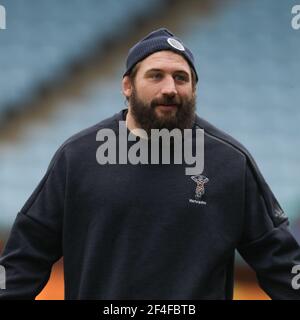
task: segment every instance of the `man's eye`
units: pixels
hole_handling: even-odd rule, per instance
[[[186,76],[182,75],[175,75],[175,77],[174,77],[176,81],[178,81],[187,82],[188,80],[188,78]]]
[[[159,73],[155,73],[151,75],[151,78],[154,79],[161,79],[162,77],[163,76]]]

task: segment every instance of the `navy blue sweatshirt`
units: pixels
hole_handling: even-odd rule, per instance
[[[289,231],[287,219],[248,151],[231,137],[197,116],[193,129],[202,128],[205,133],[205,166],[202,174],[207,180],[199,185],[185,173],[185,165],[113,164],[100,165],[96,160],[96,153],[100,143],[95,137],[101,128],[110,128],[118,134],[119,121],[125,120],[127,108],[111,117],[71,137],[56,152],[44,177],[18,214],[3,252],[0,262],[6,269],[6,290],[0,290],[0,299],[34,299],[47,282],[53,263],[64,256],[65,299],[233,299],[234,253],[236,248],[255,271],[260,285],[272,299],[300,299],[300,291],[293,289],[291,283],[294,276],[291,272],[294,265],[300,264],[300,247]]]

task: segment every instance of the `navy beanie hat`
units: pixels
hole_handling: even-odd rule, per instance
[[[194,58],[192,52],[182,44],[181,40],[173,35],[170,31],[165,28],[161,28],[154,31],[149,34],[144,38],[134,45],[129,51],[126,62],[126,70],[123,77],[129,74],[134,66],[140,61],[144,59],[148,56],[158,51],[166,50],[170,50],[181,55],[186,59],[190,66],[194,70],[196,77],[196,83],[198,80],[198,76],[194,64]]]

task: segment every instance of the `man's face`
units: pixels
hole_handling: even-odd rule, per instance
[[[132,115],[137,124],[149,133],[151,129],[159,129],[166,128],[170,130],[176,128],[183,129],[192,127],[195,115],[195,91],[192,84],[191,70],[186,60],[181,56],[171,51],[159,51],[149,56],[139,63],[135,77],[132,81],[128,78],[124,80],[129,82],[128,89],[126,93],[128,97]]]

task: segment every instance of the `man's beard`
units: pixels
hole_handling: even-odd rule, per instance
[[[148,136],[151,136],[151,129],[161,129],[165,128],[169,130],[176,128],[181,130],[186,129],[191,129],[193,126],[195,118],[196,102],[196,98],[194,94],[190,99],[187,99],[173,96],[175,97],[166,96],[159,99],[153,99],[150,103],[146,103],[141,100],[138,96],[134,87],[129,101],[131,107],[132,115],[136,123],[143,129],[147,132]],[[162,116],[158,116],[156,112],[156,108],[160,105],[176,105],[176,110],[175,114],[171,112]]]

